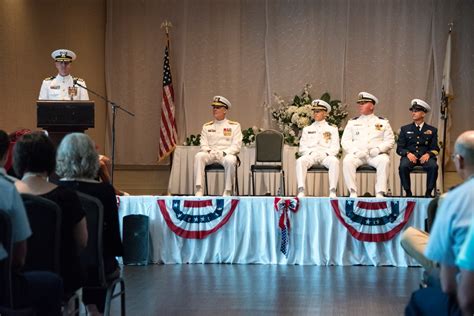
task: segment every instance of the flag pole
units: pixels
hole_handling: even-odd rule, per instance
[[[444,192],[445,176],[444,178],[445,172],[445,163],[446,147],[447,141],[446,143],[447,133],[447,125],[449,117],[449,105],[450,91],[445,91],[445,88],[443,84],[442,89],[441,104],[440,111],[441,117],[443,120],[443,136],[442,159],[441,167],[442,177],[442,182],[443,190]],[[448,41],[451,35],[454,22],[447,23],[449,27],[448,34]],[[451,75],[447,74],[449,76]]]

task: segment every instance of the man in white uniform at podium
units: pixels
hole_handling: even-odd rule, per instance
[[[205,166],[214,163],[218,163],[224,166],[225,182],[225,186],[223,196],[230,196],[231,194],[233,180],[236,174],[237,155],[240,151],[242,143],[242,135],[240,123],[226,119],[226,113],[232,106],[229,100],[221,96],[215,96],[211,105],[214,120],[204,124],[201,133],[201,150],[196,155],[194,161],[194,173],[196,190],[195,195],[202,196],[204,192],[203,186],[203,182]]]
[[[380,198],[384,196],[387,191],[387,186],[389,167],[390,163],[389,154],[395,143],[393,131],[387,119],[374,115],[375,104],[378,104],[378,99],[372,94],[365,92],[360,92],[358,96],[359,111],[361,115],[348,121],[340,141],[346,155],[343,161],[343,173],[346,186],[353,198],[358,196],[358,189],[356,183],[356,169],[363,164],[368,164],[376,169],[376,180],[375,187],[376,197]]]
[[[72,62],[76,59],[76,55],[73,51],[66,49],[59,49],[52,52],[51,56],[55,61],[55,65],[58,70],[58,75],[47,78],[43,80],[38,99],[41,100],[89,100],[88,91],[75,84],[76,83],[86,87],[86,83],[83,79],[71,77],[70,71],[71,73]]]

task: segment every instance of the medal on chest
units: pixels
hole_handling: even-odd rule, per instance
[[[224,136],[229,137],[227,136],[231,136],[232,132],[232,129],[230,128],[224,128],[223,131]]]
[[[323,137],[326,142],[327,142],[331,140],[331,133],[327,131],[323,133]]]

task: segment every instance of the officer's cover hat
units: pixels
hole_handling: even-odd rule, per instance
[[[214,96],[213,98],[213,102],[210,104],[213,106],[223,106],[227,108],[227,109],[231,108],[232,105],[230,101],[224,97],[222,96]]]
[[[331,109],[331,106],[326,102],[324,100],[316,99],[317,100],[313,100],[311,104],[312,106],[312,110],[323,110],[328,112],[326,113],[330,113]]]
[[[372,102],[374,105],[378,103],[378,98],[371,94],[367,92],[361,92],[358,94],[358,98],[357,103],[361,103]]]
[[[409,110],[411,111],[415,110],[420,111],[426,112],[424,113],[431,111],[431,109],[430,105],[426,102],[420,99],[413,99],[411,102],[411,106]]]
[[[73,51],[66,49],[57,49],[51,53],[52,58],[56,61],[73,61],[76,59],[76,55]]]

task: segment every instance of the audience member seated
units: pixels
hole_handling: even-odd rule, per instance
[[[12,226],[13,246],[10,254],[7,253],[0,242],[0,260],[4,259],[11,255],[12,259],[12,291],[14,308],[23,308],[28,307],[34,309],[37,315],[60,315],[61,309],[61,301],[63,290],[62,279],[55,273],[34,271],[23,273],[19,271],[24,264],[27,252],[27,246],[26,239],[31,235],[31,231],[26,213],[20,196],[11,179],[7,177],[4,171],[4,165],[9,144],[9,139],[7,134],[2,130],[0,130],[0,209],[6,211],[10,216]]]
[[[6,156],[6,161],[4,165],[4,169],[6,170],[7,174],[15,178],[18,178],[15,173],[13,167],[13,148],[16,142],[19,138],[25,134],[27,134],[31,133],[31,129],[20,129],[13,132],[8,135],[9,139],[9,143],[8,150]]]
[[[440,267],[440,279],[441,287],[430,287],[418,290],[412,296],[406,310],[406,315],[459,315],[460,311],[456,299],[456,276],[459,271],[456,265],[455,259],[461,248],[474,215],[474,175],[474,129],[461,134],[456,141],[454,151],[453,159],[458,173],[465,182],[446,194],[438,210],[425,252],[427,259],[437,262]]]
[[[60,181],[60,185],[69,187],[97,198],[102,202],[104,209],[103,248],[103,255],[105,272],[108,279],[114,279],[120,275],[120,268],[115,257],[122,256],[122,246],[119,227],[118,209],[114,187],[110,183],[96,181],[99,168],[99,157],[93,142],[87,135],[79,133],[73,133],[68,135],[63,139],[58,148],[56,173],[61,177]],[[103,311],[105,296],[105,290],[100,293],[91,293],[83,292],[83,299],[85,303],[91,305],[89,308],[93,308],[92,305],[96,305],[99,311]]]
[[[61,276],[63,277],[65,293],[69,294],[82,287],[83,272],[80,265],[79,255],[81,250],[85,248],[87,244],[87,229],[85,215],[76,192],[73,190],[48,182],[48,176],[54,171],[55,165],[55,146],[47,136],[40,132],[33,132],[33,133],[22,136],[17,142],[14,148],[13,157],[15,173],[21,177],[22,183],[17,183],[17,188],[20,193],[26,193],[36,195],[50,200],[58,204],[61,210],[62,217],[61,230],[60,263]]]

